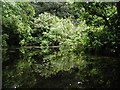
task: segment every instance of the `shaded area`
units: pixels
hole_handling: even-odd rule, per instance
[[[61,49],[60,47],[58,51],[57,51],[47,48],[43,49],[37,48],[20,48],[16,49],[4,49],[3,52],[3,88],[119,88],[120,81],[119,77],[120,71],[120,67],[119,69],[120,63],[119,58],[104,56],[98,56],[86,54],[83,52],[76,53],[72,51],[69,49]]]

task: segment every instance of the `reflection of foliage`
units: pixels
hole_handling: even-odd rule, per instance
[[[83,82],[83,85],[81,85],[82,87],[89,88],[102,88],[107,87],[105,88],[114,87],[119,87],[118,84],[120,79],[119,78],[119,72],[120,74],[119,66],[120,64],[117,58],[116,59],[111,57],[112,58],[108,57],[92,57],[92,59],[90,55],[87,60],[88,61],[86,67],[83,68],[79,67],[77,68],[79,68],[79,72],[77,74],[80,78],[81,76],[80,81]]]
[[[31,84],[34,86],[36,78],[35,80],[35,78],[33,72],[40,74],[40,76],[47,77],[51,77],[49,76],[54,75],[60,71],[67,71],[74,67],[74,66],[79,65],[83,65],[85,64],[83,60],[82,59],[83,56],[79,55],[75,55],[74,53],[65,51],[60,52],[51,52],[51,50],[47,49],[41,49],[43,50],[37,49],[31,49],[33,48],[27,49],[21,48],[20,50],[21,52],[19,57],[18,60],[14,60],[13,61],[14,57],[10,58],[14,64],[9,65],[5,66],[4,65],[3,72],[4,72],[3,74],[4,82],[3,80],[4,86],[2,87],[13,87],[14,84],[17,84],[14,86],[19,87],[32,87]],[[5,60],[3,64],[6,65],[5,62],[8,63]],[[27,81],[30,80],[30,82]]]
[[[83,55],[82,57],[80,53],[80,55],[75,55],[75,53],[66,51],[61,51],[63,52],[59,51],[61,52],[55,52],[52,54],[44,57],[43,59],[45,63],[43,64],[36,64],[34,68],[35,68],[35,72],[41,73],[40,74],[41,76],[50,77],[50,75],[52,75],[58,73],[60,71],[68,71],[72,68],[75,68],[73,67],[77,65],[81,65],[81,66],[85,64],[85,61],[83,59]]]
[[[33,87],[31,86],[35,84],[35,80],[36,80],[33,74],[31,74],[31,70],[32,70],[30,66],[31,66],[32,62],[31,64],[32,60],[29,59],[31,58],[23,59],[18,57],[20,56],[16,55],[20,53],[16,52],[14,51],[16,50],[10,50],[6,52],[8,53],[7,54],[5,54],[5,50],[4,52],[3,50],[3,56],[4,56],[4,54],[6,57],[3,57],[3,61],[4,62],[3,65],[4,65],[3,68],[3,79],[4,77],[3,81],[4,83],[3,87],[15,88],[23,86],[21,87],[31,87]],[[26,85],[24,86],[24,82]],[[6,55],[9,54],[8,55],[7,57]]]
[[[24,64],[22,65],[22,63],[20,63],[17,65],[16,66],[12,66],[8,68],[8,67],[5,68],[5,72],[3,68],[3,70],[4,74],[3,72],[4,77],[3,75],[4,81],[3,79],[4,84],[3,87],[16,88],[14,87],[18,88],[16,87],[22,87],[20,86],[25,87],[30,87],[34,86],[36,80],[33,74],[31,74],[30,70],[31,72],[31,68],[27,66],[27,67],[24,66],[29,64],[30,63],[25,63],[22,61]],[[20,67],[21,65],[20,69],[19,66],[18,65],[20,64],[21,64]]]
[[[49,77],[51,74],[55,74],[60,71],[67,71],[74,67],[74,66],[79,65],[84,65],[85,63],[84,59],[83,61],[83,56],[80,54],[78,55],[73,52],[69,51],[69,49],[67,50],[62,50],[58,52],[52,52],[51,50],[47,49],[32,49],[32,52],[31,49],[21,49],[22,53],[24,53],[24,58],[30,59],[31,64],[32,63],[31,65],[35,71],[36,73],[40,73],[41,76]]]
[[[52,52],[54,51],[52,50],[56,48],[49,49],[48,48],[44,49],[36,48],[38,49],[33,48],[29,47],[31,48],[20,48],[18,52],[11,49],[10,50],[6,50],[7,52],[6,54],[4,49],[3,54],[4,57],[7,53],[9,55],[7,56],[2,58],[6,60],[3,61],[4,68],[3,66],[3,87],[48,87],[63,87],[70,88],[68,87],[77,88],[91,88],[96,87],[94,88],[101,87],[118,87],[117,82],[118,84],[119,78],[119,66],[120,64],[117,58],[101,57],[86,56],[84,52],[75,53],[69,49],[63,49],[59,48],[60,51]],[[45,83],[44,84],[43,86],[38,86],[41,85],[41,83]],[[9,57],[6,59],[4,58]],[[52,80],[50,79],[51,77],[52,79]],[[53,84],[56,83],[56,85]],[[16,59],[15,57],[16,55]]]

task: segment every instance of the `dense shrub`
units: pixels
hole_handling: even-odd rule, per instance
[[[77,17],[79,13],[82,13],[80,17],[74,18],[74,22],[72,17],[59,17],[52,13],[53,14],[43,11],[39,15],[35,16],[35,11],[33,7],[30,3],[26,2],[11,2],[13,3],[7,2],[3,2],[3,14],[2,21],[3,19],[2,30],[3,36],[2,42],[2,46],[38,46],[45,47],[54,46],[58,46],[62,49],[66,48],[66,47],[71,49],[68,50],[75,51],[79,51],[83,50],[86,51],[99,52],[103,50],[105,50],[115,52],[119,50],[119,34],[117,29],[118,27],[119,26],[115,27],[112,23],[113,27],[109,27],[111,20],[111,19],[106,20],[103,16],[99,15],[103,13],[100,13],[105,11],[101,10],[102,7],[99,8],[99,10],[96,7],[96,11],[97,10],[102,12],[93,13],[90,10],[88,13],[88,10],[91,6],[93,10],[94,4],[97,5],[103,5],[106,11],[105,7],[113,11],[115,11],[115,14],[113,14],[113,17],[117,18],[116,17],[116,7],[111,8],[108,6],[112,6],[115,4],[109,3],[105,5],[104,4],[92,3],[89,4],[88,8],[84,2],[84,5],[80,4],[80,7],[82,7],[80,11],[76,7],[75,12],[77,12],[78,10]],[[73,23],[76,21],[76,23],[78,19],[80,21],[77,26]],[[93,19],[88,20],[83,18],[87,18],[88,16],[92,18]],[[108,24],[107,20],[108,21],[110,22]],[[117,25],[118,21],[116,21]],[[107,14],[108,12],[104,13]],[[63,5],[60,3],[59,3],[59,4]],[[110,15],[106,16],[107,17]]]
[[[22,42],[25,41],[27,37],[28,38],[30,35],[31,37],[32,29],[30,26],[32,23],[33,17],[35,13],[33,8],[29,3],[25,2],[3,2],[3,13],[2,20],[3,22],[2,27],[2,31],[3,35],[6,34],[10,37],[6,39],[9,39],[7,40],[7,44],[10,46],[17,46],[24,43]],[[3,42],[5,42],[4,40],[3,38]]]

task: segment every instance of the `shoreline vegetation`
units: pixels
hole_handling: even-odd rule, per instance
[[[120,82],[120,57],[120,2],[76,2],[72,3],[66,2],[4,2],[3,0],[0,4],[2,4],[2,34],[0,38],[2,38],[2,49],[1,47],[2,54],[2,87],[5,88],[63,88],[67,89],[76,88],[119,88]]]
[[[115,54],[119,56],[120,56],[120,42],[119,35],[120,37],[119,12],[119,8],[120,2],[88,2],[90,3],[82,2],[69,3],[67,2],[37,2],[39,3],[31,2],[2,2],[3,7],[2,10],[3,15],[2,18],[2,36],[1,34],[2,42],[2,47],[5,48],[16,46],[19,47],[27,47],[25,46],[34,47],[52,47],[50,46],[64,47],[73,48],[73,51],[84,51],[92,53],[101,52],[106,52]]]

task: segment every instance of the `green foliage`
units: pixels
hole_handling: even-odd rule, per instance
[[[112,3],[110,2],[111,3],[95,2],[88,2],[90,3],[82,2],[77,2],[76,1],[75,6],[73,10],[78,12],[79,13],[79,17],[78,19],[79,21],[83,21],[84,20],[86,24],[91,28],[84,32],[87,34],[85,34],[86,36],[83,35],[82,40],[83,46],[84,44],[85,50],[87,47],[87,51],[88,49],[90,50],[97,51],[101,50],[105,50],[109,51],[109,50],[114,48],[115,53],[117,50],[118,52],[117,48],[119,48],[119,27],[118,23],[119,19],[119,13],[117,4],[119,5],[119,3]]]
[[[103,2],[96,3],[98,2],[90,3],[84,3],[78,2],[70,4],[68,3],[37,3],[17,2],[3,2],[3,18],[2,16],[3,22],[3,42],[2,40],[3,44],[2,46],[36,46],[47,47],[52,46],[67,47],[71,48],[71,51],[78,51],[83,50],[90,51],[95,52],[93,51],[107,50],[111,51],[111,49],[116,52],[119,47],[119,34],[118,17],[117,8],[118,8],[115,3],[101,3]],[[62,9],[63,10],[67,11],[68,15],[64,17],[64,15],[60,15]],[[53,10],[51,9],[55,9],[55,12],[50,11],[48,10]],[[46,7],[42,10],[43,6],[47,6]],[[57,8],[61,6],[63,6],[59,9]],[[69,11],[72,9],[73,7],[73,11]],[[57,7],[56,9],[54,8]],[[64,8],[67,7],[66,9]]]
[[[34,31],[36,31],[32,34],[35,34],[33,35],[39,38],[41,38],[40,46],[56,46],[60,45],[61,47],[63,46],[64,48],[64,46],[68,47],[72,48],[70,47],[74,47],[74,48],[79,44],[81,36],[81,32],[84,28],[85,30],[87,26],[86,27],[84,23],[80,25],[77,27],[73,25],[70,19],[60,19],[56,16],[52,15],[49,13],[43,13],[45,14],[40,14],[39,17],[35,18],[34,25]]]
[[[35,8],[36,14],[37,17],[38,15],[45,12],[50,13],[59,17],[61,18],[65,17],[63,18],[73,16],[71,10],[71,5],[69,3],[63,2],[38,2],[36,3],[32,2],[31,5]]]
[[[10,46],[15,45],[19,45],[19,43],[23,40],[24,40],[31,35],[32,29],[30,26],[32,23],[33,17],[35,13],[34,14],[34,10],[33,8],[30,4],[26,2],[27,3],[21,2],[3,2],[3,18],[2,16],[3,22],[3,31],[1,31],[9,36],[8,43]]]
[[[70,4],[65,2],[61,3],[55,2],[46,3],[42,2],[31,3],[25,2],[2,2],[3,6],[2,14],[3,12],[2,21],[2,35],[0,36],[0,40],[2,37],[2,47],[7,47],[2,51],[3,57],[3,87],[15,88],[18,87],[33,87],[37,85],[41,85],[41,80],[47,86],[45,81],[50,77],[58,74],[59,78],[64,81],[56,81],[59,83],[64,82],[64,86],[68,88],[67,83],[71,81],[70,87],[80,87],[78,88],[84,87],[88,88],[89,87],[105,87],[110,87],[110,84],[114,86],[115,85],[109,81],[112,80],[117,85],[115,82],[118,81],[119,65],[117,65],[119,60],[115,60],[107,57],[99,59],[99,57],[95,59],[93,58],[87,57],[84,55],[84,51],[94,53],[101,52],[103,53],[107,51],[107,54],[111,53],[119,55],[120,49],[120,38],[119,40],[120,32],[119,18],[120,14],[119,9],[120,3],[106,3],[100,2],[84,3],[78,2]],[[23,46],[19,49],[11,49],[11,46]],[[59,74],[62,72],[66,72],[64,75]],[[38,76],[40,81],[36,81]],[[50,87],[52,87],[50,82],[48,83]],[[66,76],[68,80],[66,84]],[[66,73],[70,75],[69,78]],[[65,80],[61,79],[62,76]],[[105,66],[110,66],[109,68]],[[113,78],[114,75],[115,81]],[[80,83],[83,82],[84,84]],[[95,80],[92,79],[95,78]],[[78,82],[78,84],[75,83]]]
[[[114,27],[114,25],[117,20],[117,17],[116,17],[117,13],[117,9],[115,5],[115,3],[96,2],[84,3],[86,2],[78,2],[80,3],[76,3],[76,5],[75,9],[77,9],[81,8],[80,12],[79,10],[80,16],[79,16],[80,18],[78,19],[86,20],[87,25],[91,26],[95,26],[98,27],[102,25],[104,25],[110,28],[111,26],[112,28],[112,24]],[[116,18],[116,20],[116,21],[113,21],[113,17]]]
[[[7,34],[3,34],[2,36],[1,34],[2,42],[2,46],[7,47],[7,41],[9,37]]]

